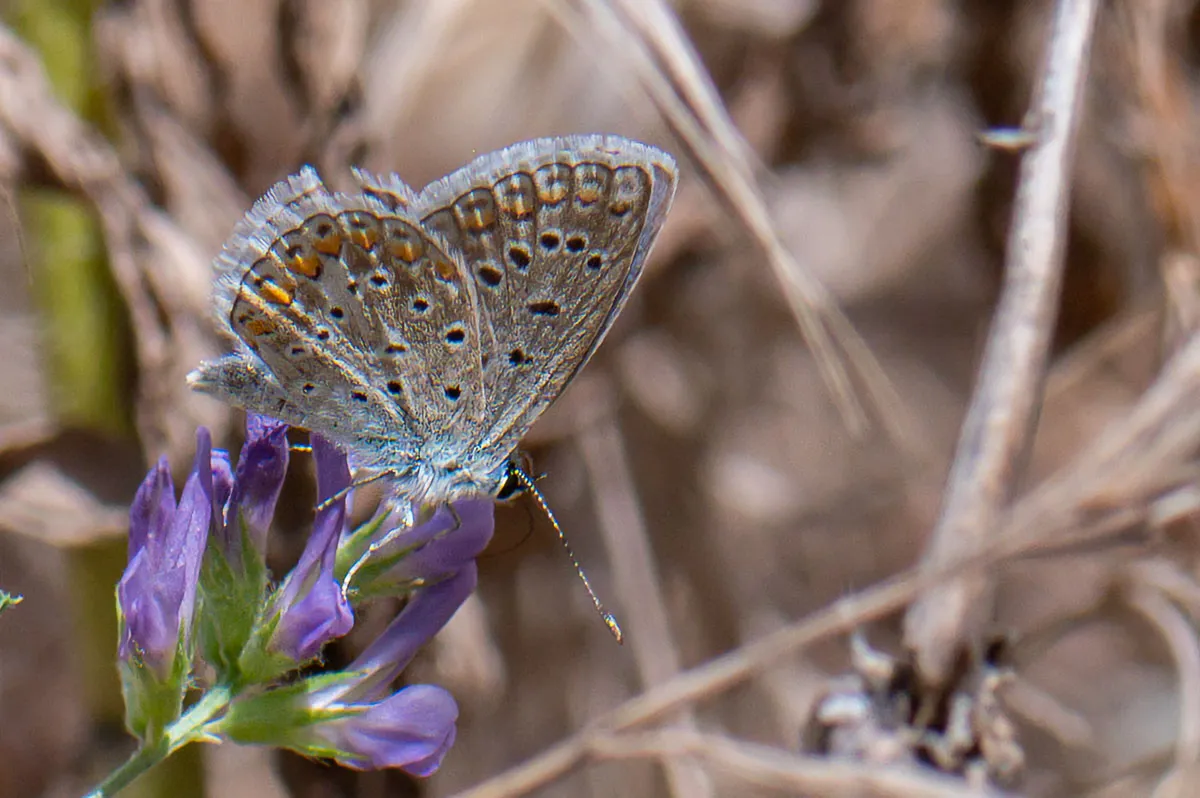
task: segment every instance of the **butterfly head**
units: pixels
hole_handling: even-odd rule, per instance
[[[530,489],[532,466],[532,459],[525,451],[515,451],[503,464],[502,476],[494,496],[497,501],[505,502],[515,498],[526,492]]]

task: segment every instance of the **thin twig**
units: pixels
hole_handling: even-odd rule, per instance
[[[789,252],[780,239],[754,175],[756,166],[749,162],[749,147],[735,128],[694,51],[669,8],[659,0],[577,0],[591,21],[590,32],[604,35],[613,49],[629,60],[653,101],[694,157],[704,176],[762,253],[779,284],[847,427],[856,435],[868,427],[868,416],[855,393],[854,382],[843,361],[844,352],[873,402],[888,433],[908,449],[917,448],[901,413],[901,402],[882,369],[822,284]],[[561,17],[565,15],[556,3],[551,5]]]
[[[1060,289],[1072,158],[1087,68],[1088,53],[1098,5],[1097,0],[1059,0],[1042,83],[1026,126],[1037,130],[1037,143],[1024,155],[1007,249],[1006,281],[980,368],[980,378],[964,423],[941,513],[923,561],[929,566],[979,548],[1000,528],[1000,515],[1013,490],[1016,474],[1033,429]],[[913,604],[905,618],[905,642],[914,653],[920,676],[931,684],[943,685],[960,644],[976,637],[978,627],[991,611],[991,584],[982,572],[960,577],[929,592]]]
[[[1156,570],[1151,563],[1150,567],[1130,569],[1134,582],[1128,594],[1128,603],[1158,629],[1169,649],[1174,660],[1179,680],[1179,705],[1180,727],[1175,746],[1175,759],[1172,769],[1161,781],[1154,795],[1164,798],[1194,794],[1194,787],[1185,791],[1186,784],[1200,765],[1200,641],[1191,622],[1164,594],[1155,583]]]
[[[1009,794],[1000,791],[971,789],[959,778],[912,766],[875,764],[825,757],[805,756],[774,748],[711,734],[670,731],[604,736],[592,742],[591,753],[595,758],[620,758],[651,757],[672,760],[685,757],[700,759],[718,769],[751,785],[805,795],[895,798],[998,798]]]
[[[921,591],[965,570],[991,568],[1006,560],[1033,553],[1069,535],[1082,539],[1081,526],[1094,537],[1112,530],[1099,510],[1149,504],[1171,486],[1167,476],[1200,445],[1200,407],[1193,398],[1200,393],[1200,334],[1179,351],[1126,417],[1114,422],[1083,452],[1038,490],[1019,502],[1007,519],[1002,534],[987,541],[983,551],[908,572],[844,598],[757,641],[745,645],[652,688],[601,717],[588,727],[527,761],[460,794],[459,798],[505,798],[523,795],[566,774],[586,759],[592,739],[650,723],[691,703],[721,693],[752,678],[809,645],[852,631],[898,610]],[[1126,479],[1132,471],[1141,477],[1142,492],[1113,493],[1122,474]],[[1146,507],[1130,516],[1135,520],[1146,517]],[[1179,473],[1177,479],[1191,479],[1187,473]],[[1104,500],[1115,495],[1112,506]]]
[[[583,426],[578,439],[592,487],[600,530],[613,566],[615,582],[626,606],[637,609],[627,619],[628,636],[642,684],[647,687],[666,681],[680,671],[679,655],[675,647],[654,561],[654,554],[650,545],[619,428],[609,416]],[[711,782],[704,771],[693,762],[668,757],[663,762],[672,794],[684,798],[703,798],[713,793]],[[681,731],[696,731],[695,719],[689,708],[684,707],[673,725]]]

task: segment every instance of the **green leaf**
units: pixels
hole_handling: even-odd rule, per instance
[[[23,596],[10,594],[0,589],[0,615],[6,610],[18,604],[23,600]]]

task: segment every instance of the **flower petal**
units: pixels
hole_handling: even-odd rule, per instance
[[[139,487],[131,504],[128,549],[128,556],[130,560],[145,547],[151,537],[160,537],[165,534],[176,507],[173,483],[168,462],[164,455],[149,472]]]
[[[168,504],[161,491],[169,486],[169,476],[165,475],[165,463],[159,463],[143,485],[147,490],[140,501],[135,497],[133,518],[140,516],[139,525],[152,516],[158,526],[141,535],[142,543],[130,560],[118,585],[118,601],[124,624],[124,631],[119,646],[121,657],[128,659],[135,655],[162,680],[169,676],[182,634],[185,641],[190,635],[200,569],[212,513],[211,444],[208,429],[200,428],[197,433],[196,459],[178,506],[168,518],[161,515]]]
[[[434,581],[447,578],[475,559],[487,546],[494,532],[494,501],[486,498],[455,502],[454,509],[459,519],[446,507],[439,508],[430,521],[396,536],[395,542],[382,549],[378,556],[386,557],[389,550],[413,548],[380,578],[389,582]]]
[[[357,769],[400,768],[416,776],[425,777],[435,772],[455,740],[458,709],[452,696],[442,688],[429,685],[414,685],[402,689],[359,715],[318,725],[314,731],[350,756],[337,758],[342,764]]]
[[[267,534],[283,484],[289,461],[289,450],[286,435],[289,425],[268,417],[249,413],[246,419],[247,437],[238,459],[236,477],[227,522],[234,527],[239,512],[246,522],[251,539],[259,552],[265,554]]]
[[[314,658],[326,643],[347,633],[353,625],[353,612],[334,574],[337,545],[345,525],[347,497],[343,496],[317,512],[312,532],[297,564],[288,575],[276,596],[275,607],[280,616],[268,647],[298,663]],[[349,486],[350,476],[345,457],[333,444],[314,434],[312,438],[314,458],[316,462],[319,500],[323,503]]]
[[[446,624],[474,589],[477,582],[477,567],[472,561],[448,580],[420,589],[385,630],[346,670],[363,672],[364,676],[361,681],[348,687],[342,686],[327,692],[320,699],[325,701],[365,701],[378,700],[388,689],[391,683],[409,663],[419,648]]]

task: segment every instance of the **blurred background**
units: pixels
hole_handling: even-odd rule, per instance
[[[1002,277],[1020,147],[985,147],[981,132],[1021,126],[1038,80],[1055,4],[1042,0],[377,0],[5,0],[0,50],[0,587],[26,599],[0,618],[0,796],[75,796],[128,754],[114,660],[113,587],[124,564],[127,503],[150,462],[165,453],[183,473],[200,423],[236,449],[242,417],[186,389],[184,374],[221,349],[209,322],[210,262],[238,219],[265,188],[306,162],[343,188],[354,163],[423,185],[480,154],[532,136],[612,131],[671,150],[680,161],[681,188],[641,285],[598,355],[525,441],[552,505],[599,593],[625,626],[627,645],[617,647],[592,609],[545,518],[526,500],[498,508],[497,538],[481,560],[480,589],[405,676],[446,685],[462,706],[458,740],[437,776],[422,783],[394,773],[358,774],[269,750],[196,746],[129,794],[195,796],[444,796],[468,789],[544,751],[627,699],[916,565],[935,518]],[[1123,519],[1074,547],[1050,546],[994,572],[998,588],[988,633],[1007,636],[1012,666],[1003,715],[1016,727],[1026,795],[1200,794],[1200,714],[1190,715],[1200,680],[1193,630],[1197,609],[1192,447],[1177,454],[1118,463],[1056,529],[1064,535],[1100,516]],[[1121,0],[1105,4],[1097,22],[1075,159],[1063,286],[1035,446],[1018,468],[1017,499],[1079,466],[1102,431],[1119,427],[1197,324],[1200,175],[1195,127],[1200,5],[1189,0]],[[704,696],[668,722],[795,753],[834,677],[852,668],[847,636],[839,633]],[[777,789],[652,752],[608,752],[526,789],[497,787],[486,795],[595,796],[846,794],[844,790]],[[306,464],[297,457],[270,555],[282,574],[302,548],[314,495]],[[854,433],[797,321],[818,317],[870,423]],[[899,613],[856,625],[879,656],[902,658]],[[328,658],[344,663],[383,627],[395,607],[377,607]],[[915,795],[874,786],[858,795]]]

